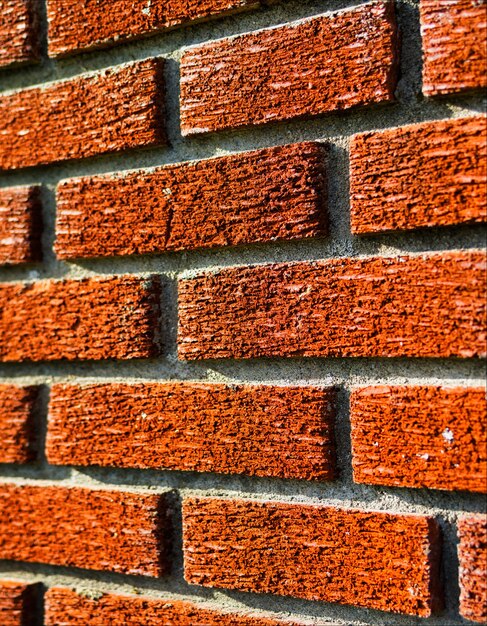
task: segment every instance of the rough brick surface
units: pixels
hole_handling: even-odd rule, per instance
[[[67,359],[126,359],[151,357],[158,353],[157,338],[159,287],[156,279],[143,279],[133,276],[119,276],[107,278],[57,281],[40,281],[30,284],[0,284],[0,300],[3,304],[0,314],[0,361],[33,361]]]
[[[320,262],[270,265],[258,267],[238,267],[179,282],[179,356],[185,359],[223,358],[244,358],[270,356],[338,356],[383,357],[416,356],[428,357],[469,356],[485,354],[485,254],[481,252],[447,252],[421,256],[356,259],[336,259]]]
[[[335,508],[252,501],[193,498],[183,502],[183,522],[185,561],[185,578],[189,583],[264,593],[270,593],[363,606],[377,609],[423,616],[428,616],[437,603],[436,594],[439,532],[435,520],[426,517],[340,510]]]
[[[96,48],[115,45],[127,40],[151,34],[175,26],[193,21],[199,21],[219,15],[258,7],[262,3],[258,0],[168,0],[133,0],[129,3],[124,0],[110,0],[110,11],[106,11],[106,6],[98,0],[79,0],[75,3],[70,0],[48,0],[47,8],[49,24],[49,55],[61,55]]]
[[[55,385],[51,391],[47,444],[47,455],[50,463],[64,465],[96,465],[232,473],[306,479],[332,479],[334,469],[333,440],[334,394],[332,390],[313,387],[241,386],[195,383],[173,383],[165,384],[148,383],[135,385],[120,384],[83,386]]]
[[[423,93],[428,96],[453,93],[487,86],[487,48],[485,44],[487,33],[487,6],[484,0],[420,0],[421,30],[423,41]]]
[[[0,580],[0,623],[4,626],[33,626],[38,624],[36,617],[37,609],[36,604],[37,600],[38,586],[18,581],[4,580]]]
[[[357,135],[352,139],[350,151],[351,169],[351,225],[353,233],[366,233],[382,231],[405,230],[429,226],[479,222],[487,221],[486,193],[487,179],[487,121],[484,116],[427,123],[379,132],[369,132]]]
[[[471,515],[461,517],[458,524],[459,538],[460,592],[460,612],[462,616],[470,620],[484,624],[487,620],[487,517],[483,515]]]
[[[40,191],[39,186],[5,188],[0,190],[0,264],[16,264],[40,261],[42,254],[41,246],[42,222]]]
[[[162,600],[158,599],[125,595],[105,594],[94,600],[81,595],[69,589],[56,587],[48,590],[45,597],[46,609],[45,626],[106,626],[110,624],[137,626],[157,625],[166,626],[240,626],[298,626],[297,622],[281,621],[251,616],[242,616],[204,608],[187,602]]]
[[[421,386],[412,387],[377,386],[353,390],[351,400],[352,445],[354,476],[355,482],[408,487],[424,487],[436,489],[463,490],[487,493],[487,453],[485,442],[487,435],[487,418],[486,393],[484,388],[448,388]]]
[[[59,185],[57,195],[56,252],[59,258],[144,254],[167,250],[182,250],[202,247],[225,246],[280,239],[292,239],[316,236],[326,232],[324,150],[319,144],[305,143],[273,148],[215,159],[161,168],[152,172],[140,172],[116,177],[106,176],[68,180]]]
[[[40,59],[38,4],[36,0],[2,0],[0,10],[0,68],[15,64],[34,62]]]
[[[183,134],[199,133],[337,111],[360,105],[393,101],[396,76],[395,60],[396,32],[393,4],[379,0],[350,10],[289,25],[210,43],[191,48],[183,55],[181,63],[181,127]]]
[[[153,146],[164,142],[164,129],[163,61],[159,59],[150,59],[118,68],[106,70],[95,75],[83,76],[41,87],[29,88],[0,97],[0,170],[8,170],[72,159],[78,159],[138,147]]]
[[[32,460],[35,456],[37,434],[34,419],[35,404],[38,397],[39,388],[34,386],[0,385],[0,463],[25,463]]]
[[[146,494],[115,491],[59,487],[4,484],[0,486],[0,559],[32,562],[149,576],[160,576],[167,568],[164,547],[168,532],[165,496],[160,494]]]

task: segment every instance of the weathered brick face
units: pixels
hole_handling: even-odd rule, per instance
[[[0,626],[319,626],[396,626],[420,620],[424,626],[457,626],[487,620],[485,496],[487,492],[486,314],[487,118],[485,111],[487,0],[344,0],[337,2],[263,0],[0,0]]]

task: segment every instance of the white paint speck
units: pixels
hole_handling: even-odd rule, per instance
[[[442,434],[443,438],[447,441],[451,443],[454,439],[454,435],[452,431],[448,428],[445,428],[445,429]]]

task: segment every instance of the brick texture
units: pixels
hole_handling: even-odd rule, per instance
[[[485,442],[487,435],[487,413],[485,388],[462,388],[377,386],[353,390],[351,399],[352,444],[354,477],[355,482],[408,487],[423,487],[435,489],[466,490],[483,493],[487,493],[487,453]]]
[[[158,599],[125,595],[103,594],[99,599],[93,600],[66,588],[55,588],[48,589],[45,597],[46,609],[45,626],[108,626],[106,624],[138,626],[156,625],[181,626],[277,626],[282,625],[299,626],[298,622],[281,621],[251,616],[242,616],[204,608],[187,602],[162,600]]]
[[[40,186],[28,186],[24,187],[15,187],[0,189],[0,264],[16,264],[40,261],[42,256],[41,242],[42,226],[42,220],[40,190]]]
[[[24,582],[7,580],[0,580],[0,623],[4,626],[37,626],[38,623],[36,615],[37,611],[37,595],[39,590],[38,585],[29,584]]]
[[[168,535],[165,495],[59,487],[2,484],[0,488],[0,559],[23,561],[148,576],[161,576],[167,569],[164,546]]]
[[[470,118],[432,122],[379,132],[369,132],[357,135],[352,139],[350,151],[351,169],[351,229],[356,234],[398,230],[409,230],[415,228],[487,221],[487,121],[484,116]]]
[[[147,383],[136,385],[118,384],[85,386],[55,385],[51,391],[47,444],[47,455],[50,463],[64,465],[92,465],[232,473],[306,479],[332,479],[334,467],[333,440],[334,394],[332,390],[313,387],[227,386],[218,384],[178,383],[161,384]]]
[[[354,106],[393,101],[396,78],[396,31],[393,4],[380,0],[349,10],[277,28],[262,31],[193,47],[184,54],[181,61],[181,129],[185,135],[258,124],[343,110]]]
[[[258,0],[150,0],[133,0],[129,3],[124,0],[111,0],[109,13],[104,4],[96,0],[81,0],[75,4],[70,0],[48,0],[47,6],[49,25],[49,54],[56,56],[97,48],[116,45],[128,40],[152,34],[165,29],[194,21],[199,21],[220,15],[256,8],[262,3]]]
[[[149,59],[119,68],[111,69],[92,75],[78,77],[44,87],[29,88],[0,97],[0,170],[9,170],[73,159],[78,159],[132,148],[158,145],[165,141],[163,111],[164,101],[163,78],[163,61],[159,59]]]
[[[105,176],[67,180],[59,185],[57,195],[56,254],[61,258],[143,254],[172,250],[178,250],[317,236],[326,234],[324,150],[319,144],[305,143],[279,147],[204,161],[160,168],[152,172],[137,172],[121,176]]]
[[[31,461],[35,456],[36,441],[37,437],[34,415],[36,401],[38,397],[39,388],[35,386],[2,385],[0,387],[0,463],[25,463]]]
[[[472,621],[484,624],[487,622],[487,580],[486,576],[487,568],[487,517],[483,515],[461,516],[458,525],[459,537],[460,591],[460,612],[462,616]]]
[[[219,272],[181,281],[179,285],[179,356],[184,359],[244,358],[270,356],[304,356],[387,357],[410,356],[424,357],[471,356],[485,354],[485,255],[481,252],[446,252],[424,256],[356,259],[335,259],[321,262],[285,264],[225,269]]]
[[[322,600],[428,617],[437,603],[435,586],[437,581],[439,532],[435,520],[427,517],[340,510],[336,508],[253,501],[194,498],[183,502],[183,522],[185,561],[185,579],[192,584],[294,596],[311,600]]]
[[[151,357],[158,353],[157,338],[159,287],[156,279],[143,279],[132,276],[123,276],[97,279],[54,281],[39,281],[31,284],[7,283],[0,285],[0,300],[4,303],[0,313],[0,361],[33,361],[67,359],[126,359]]]
[[[2,0],[0,14],[0,68],[6,67],[15,64],[34,62],[40,59],[38,3],[34,0]]]
[[[428,96],[453,93],[487,86],[487,50],[485,43],[487,32],[487,8],[484,0],[420,0],[421,30],[423,41],[423,93]]]

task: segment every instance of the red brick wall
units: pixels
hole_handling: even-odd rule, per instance
[[[483,369],[487,352],[485,235],[487,171],[485,0],[382,0],[342,2],[327,0],[113,0],[6,0],[0,11],[0,620],[1,626],[150,626],[397,625],[451,626],[487,620],[486,550],[487,416]]]

